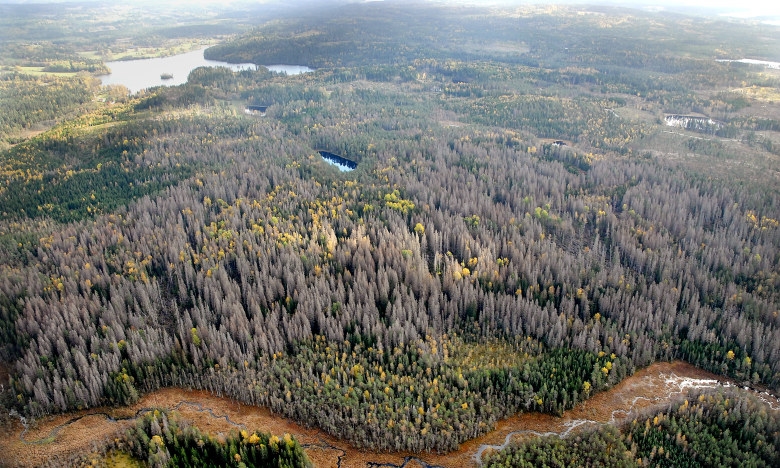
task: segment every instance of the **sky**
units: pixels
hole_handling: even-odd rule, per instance
[[[514,3],[531,4],[538,3],[561,4],[571,3],[588,4],[606,4],[630,7],[680,11],[685,9],[708,10],[715,10],[721,15],[742,18],[749,18],[771,16],[780,18],[780,1],[774,0],[643,0],[522,0],[465,0],[449,0],[461,3],[486,4],[510,4]],[[438,0],[444,2],[448,0]]]
[[[479,4],[483,5],[534,4],[607,4],[631,7],[678,11],[692,8],[700,11],[709,10],[716,10],[718,14],[741,18],[768,17],[775,17],[780,21],[780,1],[776,0],[432,0],[438,3]],[[243,3],[247,0],[188,0],[182,3],[195,4]],[[148,3],[150,0],[69,0],[72,1],[83,1],[99,3]],[[67,0],[0,0],[0,4],[5,3],[59,3]],[[272,3],[279,0],[248,0],[253,3]],[[350,0],[355,2],[370,1],[393,1],[391,0]],[[297,0],[284,0],[285,4],[296,4]]]

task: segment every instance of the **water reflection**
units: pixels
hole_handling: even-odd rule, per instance
[[[776,69],[780,69],[780,62],[765,61],[761,60],[747,59],[729,60],[725,59],[720,59],[716,62],[734,62],[752,65],[758,65],[770,68]]]
[[[344,172],[348,172],[353,170],[357,168],[357,163],[353,161],[347,159],[335,154],[325,151],[320,150],[318,152],[324,160],[328,163],[338,167],[340,171]]]
[[[315,70],[306,66],[277,64],[278,65],[268,65],[264,67],[273,72],[279,73],[283,73],[289,75],[295,75],[303,73],[313,72]]]
[[[112,74],[99,76],[103,85],[109,85],[116,84],[123,85],[129,89],[131,93],[144,89],[156,86],[173,86],[185,83],[190,72],[197,67],[208,66],[214,67],[219,66],[227,67],[234,71],[247,70],[255,70],[257,65],[250,63],[234,64],[218,61],[204,59],[204,49],[167,57],[122,61],[106,62]]]
[[[255,70],[259,67],[252,63],[245,63],[235,64],[214,60],[208,60],[204,58],[205,47],[191,52],[167,57],[120,61],[105,62],[110,70],[111,74],[99,76],[103,85],[124,85],[132,93],[145,89],[157,86],[174,86],[186,83],[189,73],[197,67],[227,67],[233,71],[250,70]],[[278,64],[265,66],[268,70],[289,75],[294,75],[315,71],[307,66]]]

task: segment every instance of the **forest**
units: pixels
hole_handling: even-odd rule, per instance
[[[306,468],[312,466],[299,443],[288,434],[284,434],[283,438],[258,431],[237,430],[225,436],[215,437],[205,434],[175,413],[155,409],[149,412],[121,437],[113,442],[112,450],[129,452],[135,459],[145,461],[147,466],[154,468],[173,467],[212,467],[237,466],[251,468],[257,467]]]
[[[491,468],[510,467],[524,468],[540,466],[669,467],[739,466],[771,467],[780,464],[780,418],[776,411],[767,411],[766,405],[753,396],[747,396],[731,390],[698,394],[671,404],[667,409],[635,418],[619,429],[609,425],[565,439],[555,437],[533,438],[526,442],[516,443],[504,450],[490,454],[484,466]]]
[[[282,18],[245,31],[207,50],[205,57],[236,62],[298,63],[318,70],[295,76],[259,71],[196,68],[182,86],[155,88],[128,96],[103,88],[88,74],[38,75],[5,69],[0,78],[0,340],[0,360],[10,376],[0,392],[2,406],[31,418],[100,406],[133,404],[145,393],[168,386],[202,389],[270,410],[368,449],[447,452],[521,410],[559,414],[655,361],[681,359],[747,387],[780,391],[780,137],[779,70],[719,60],[749,56],[778,61],[780,38],[777,27],[613,8],[575,7],[487,10],[376,2]],[[703,396],[632,424],[561,439],[540,439],[491,456],[489,466],[520,466],[592,456],[583,446],[611,447],[597,463],[619,466],[640,459],[664,466],[777,464],[777,423],[744,394]],[[180,453],[148,445],[172,416],[153,414],[127,441],[150,466],[168,466],[202,440],[218,458],[260,456],[242,433],[217,446],[191,426],[164,435],[166,448],[175,434]],[[703,115],[723,124],[715,131],[705,126],[670,127],[666,115]],[[283,457],[293,466],[307,463],[296,444],[286,441],[289,452],[262,451],[262,457]],[[343,173],[322,159],[321,150],[355,161],[356,169]],[[729,430],[733,452],[711,448]],[[245,114],[246,105],[268,106],[263,117]],[[96,44],[69,43],[69,55]]]

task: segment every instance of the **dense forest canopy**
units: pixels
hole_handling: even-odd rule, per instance
[[[534,438],[529,441],[514,444],[505,450],[490,454],[484,465],[491,468],[512,467],[522,468],[539,466],[668,467],[736,466],[772,467],[780,465],[780,417],[776,411],[768,411],[764,401],[733,391],[695,394],[675,402],[664,410],[634,418],[619,429],[609,425],[565,439],[554,437]]]
[[[262,432],[246,430],[235,430],[228,434],[215,437],[202,432],[197,426],[191,424],[175,413],[157,409],[148,412],[130,429],[120,438],[116,438],[112,445],[112,449],[126,451],[135,458],[144,461],[148,467],[216,467],[234,466],[250,468],[274,467],[295,468],[308,468],[312,466],[299,443],[288,434],[278,436]]]
[[[749,56],[776,60],[780,39],[777,28],[620,9],[573,7],[494,10],[370,3],[271,22],[207,50],[207,57],[238,62],[306,64],[319,70],[296,76],[218,68],[194,69],[187,84],[112,99],[87,76],[34,76],[7,69],[0,77],[0,134],[7,145],[0,157],[0,355],[11,370],[2,404],[30,416],[136,401],[142,393],[165,386],[198,387],[270,409],[363,446],[387,450],[446,451],[490,429],[497,420],[519,411],[561,412],[656,360],[682,359],[745,384],[780,390],[780,219],[778,70],[718,60]],[[666,125],[665,114],[702,116],[720,123],[679,128]],[[342,173],[322,160],[317,151],[328,151],[358,163],[354,171]],[[632,445],[614,431],[589,435],[594,442]],[[49,119],[53,128],[31,138],[17,133]],[[263,117],[244,114],[245,105],[268,106]],[[45,89],[16,99],[21,90]]]
[[[318,67],[349,67],[369,65],[408,64],[417,59],[489,60],[530,65],[536,67],[591,66],[601,69],[611,66],[643,69],[654,72],[677,73],[698,66],[691,58],[734,58],[750,51],[768,59],[780,59],[770,27],[699,18],[693,23],[690,18],[670,16],[662,19],[658,15],[607,7],[567,7],[538,5],[490,10],[471,6],[452,6],[448,8],[426,3],[389,2],[384,5],[356,4],[325,10],[318,9],[266,25],[210,49],[206,57],[224,59],[237,63],[249,61],[260,64],[270,64],[284,61]]]

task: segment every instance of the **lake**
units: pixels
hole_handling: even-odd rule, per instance
[[[734,62],[747,64],[764,66],[768,68],[780,69],[780,63],[778,62],[767,61],[750,59],[741,59],[735,60],[719,59],[718,62]]]
[[[122,61],[105,62],[112,74],[99,76],[103,85],[117,84],[126,86],[132,94],[143,89],[158,86],[173,86],[185,83],[190,72],[195,68],[205,66],[216,67],[220,66],[227,67],[234,71],[247,70],[255,70],[257,66],[251,63],[232,64],[226,62],[204,59],[204,48],[190,52],[167,57]],[[313,71],[307,67],[292,65],[268,65],[269,70],[290,75]],[[160,78],[164,74],[173,75],[169,80]]]
[[[348,159],[342,157],[333,153],[327,151],[319,150],[318,152],[323,159],[323,160],[332,165],[336,166],[340,171],[344,172],[348,172],[353,170],[357,168],[357,163]]]
[[[271,65],[265,66],[269,71],[291,75],[296,75],[302,73],[307,73],[315,70],[305,66],[295,65],[286,65],[280,64],[278,65]]]

